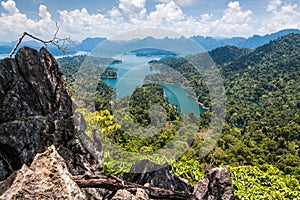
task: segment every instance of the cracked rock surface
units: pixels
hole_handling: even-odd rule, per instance
[[[50,145],[54,145],[65,160],[70,172],[74,175],[88,173],[92,173],[102,167],[102,163],[93,157],[83,146],[74,128],[72,105],[71,99],[67,93],[65,86],[65,81],[59,69],[59,65],[53,56],[44,48],[39,51],[26,47],[19,50],[14,59],[8,58],[0,61],[0,163],[0,180],[7,178],[12,172],[21,168],[23,164],[30,165],[36,153],[44,152]]]

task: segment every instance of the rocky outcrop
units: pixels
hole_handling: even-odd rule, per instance
[[[132,167],[125,180],[132,182],[153,187],[156,187],[168,189],[175,191],[180,191],[190,193],[193,189],[188,183],[187,181],[177,176],[169,171],[169,164],[159,165],[154,163],[148,160],[142,160],[134,163]],[[198,200],[202,200],[206,199],[213,200],[233,200],[234,198],[230,172],[228,168],[217,168],[207,172],[203,180],[199,181],[196,185],[193,192],[193,197]]]
[[[40,199],[38,200],[65,199],[74,200],[97,199],[103,199],[107,196],[111,196],[110,199],[119,200],[133,199],[138,200],[148,200],[149,198],[147,194],[143,189],[139,188],[136,189],[135,194],[123,189],[116,189],[115,192],[109,192],[108,190],[96,188],[86,188],[80,189],[67,169],[67,166],[64,160],[59,154],[54,146],[52,145],[43,153],[36,155],[30,167],[24,164],[20,170],[16,171],[12,174],[4,181],[0,183],[0,200],[20,199],[25,200]]]
[[[103,175],[95,175],[73,176],[69,173],[64,159],[59,154],[53,144],[43,154],[37,154],[30,167],[23,165],[21,169],[13,173],[4,181],[0,183],[0,200],[21,199],[102,199],[127,200],[174,199],[205,200],[234,200],[231,182],[230,173],[228,169],[215,169],[207,173],[202,181],[198,182],[193,193],[163,189],[135,184],[130,183],[116,177],[111,177]]]
[[[126,179],[127,181],[132,182],[143,185],[168,189],[175,191],[191,192],[192,190],[191,186],[189,186],[188,181],[181,178],[172,173],[170,173],[170,167],[167,163],[162,165],[159,165],[152,162],[148,160],[142,160],[134,163],[131,168],[129,173],[127,174]]]
[[[77,185],[72,179],[72,177],[68,170],[63,158],[59,155],[54,146],[51,146],[43,153],[36,156],[30,167],[23,165],[21,169],[13,173],[10,177],[0,184],[0,199],[6,200],[11,199],[29,199],[27,200],[36,199],[78,199],[85,199],[85,196]]]
[[[194,194],[197,200],[207,199],[212,200],[233,200],[234,198],[234,194],[232,184],[231,177],[229,169],[225,168],[219,168],[211,170],[207,173],[206,174],[203,180],[199,181],[196,185],[194,189]]]
[[[0,61],[0,161],[0,180],[3,180],[7,177],[14,171],[21,168],[23,164],[30,165],[36,153],[44,152],[51,144],[55,145],[59,152],[64,158],[71,173],[75,174],[92,173],[102,167],[101,161],[99,161],[84,148],[80,140],[75,133],[71,100],[66,91],[64,78],[59,70],[58,64],[54,57],[43,47],[39,52],[30,48],[24,47],[18,51],[14,59],[5,59]]]

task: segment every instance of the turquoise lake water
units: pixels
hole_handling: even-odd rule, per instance
[[[0,54],[0,59],[3,59],[8,57],[8,54]]]
[[[116,88],[117,95],[116,98],[118,99],[127,95],[131,95],[136,87],[141,87],[144,83],[144,79],[148,74],[159,73],[156,71],[151,71],[148,62],[151,60],[159,60],[161,57],[139,57],[133,54],[129,54],[114,59],[122,60],[122,64],[117,64],[110,66],[118,68],[117,75],[118,73],[118,78],[114,79],[102,78],[102,80],[112,87]],[[162,84],[166,97],[170,103],[176,105],[180,109],[183,114],[187,114],[192,112],[198,116],[204,111],[196,102],[195,99],[187,95],[188,89],[181,88],[179,84]]]

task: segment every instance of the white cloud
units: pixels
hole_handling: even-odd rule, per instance
[[[120,0],[119,4],[119,8],[126,12],[135,12],[133,11],[144,9],[145,4],[145,0]]]
[[[17,13],[19,13],[19,11],[17,7],[16,8],[16,4],[15,1],[11,0],[6,1],[8,2],[3,2],[2,0],[1,4],[2,6],[10,15],[13,15]]]
[[[185,7],[192,6],[194,4],[195,0],[156,0],[157,2],[166,3],[171,3],[169,2],[174,1],[177,5],[181,7]]]
[[[193,5],[194,1],[195,0],[177,0],[176,2],[175,0],[176,4],[178,4],[180,6],[185,7]]]
[[[21,13],[17,7],[16,8],[16,4],[13,0],[9,0],[5,2],[2,0],[1,5],[6,11],[6,13],[2,13],[0,19],[0,29],[5,31],[0,31],[0,41],[10,41],[15,40],[25,31],[33,34],[39,37],[47,39],[51,37],[56,30],[55,23],[51,18],[51,14],[47,10],[46,6],[42,5],[39,8],[39,15],[42,19],[35,20],[28,18],[26,14]]]
[[[124,13],[125,14],[129,16],[129,18],[140,18],[142,17],[146,14],[146,10],[145,6],[146,0],[120,0],[118,8],[119,7]]]
[[[118,22],[124,22],[125,21],[129,22],[133,24],[137,25],[143,22],[143,18],[144,18],[147,12],[147,10],[145,7],[146,0],[119,0],[118,8],[114,7],[113,8],[111,11],[109,11],[110,16],[114,19],[118,19]],[[117,23],[117,22],[113,22],[113,23]]]
[[[39,16],[44,19],[51,20],[51,14],[47,11],[47,7],[44,5],[40,5],[39,8]]]
[[[109,19],[105,18],[105,16],[101,14],[89,14],[89,13],[86,8],[82,8],[81,10],[77,9],[70,11],[63,10],[58,12],[60,16],[62,27],[62,31],[64,31],[64,34],[70,34],[73,38],[78,39],[79,39],[80,35],[95,35],[96,33],[101,34],[105,31],[107,31],[111,28],[112,28],[110,24],[111,24]]]
[[[112,18],[116,18],[121,17],[122,14],[121,13],[116,7],[113,7],[112,10],[109,11],[109,13]]]
[[[239,1],[235,1],[233,2],[229,2],[226,9],[225,9],[221,18],[214,19],[212,14],[205,14],[201,15],[201,18],[198,23],[197,30],[194,30],[196,34],[221,36],[225,37],[232,36],[239,36],[237,35],[249,36],[249,34],[253,33],[253,28],[251,23],[253,14],[251,10],[243,10],[240,5]]]
[[[249,10],[243,11],[242,10],[238,1],[234,1],[236,2],[229,2],[228,6],[224,13],[223,18],[222,16],[221,22],[228,24],[241,24],[249,22],[251,18],[252,13],[253,12]]]
[[[298,4],[286,3],[284,3],[280,0],[271,0],[267,8],[267,10],[271,12],[271,17],[263,19],[261,28],[259,28],[259,32],[263,33],[267,33],[274,32],[284,29],[293,28],[300,28],[300,8]]]
[[[60,28],[60,35],[69,36],[74,40],[81,40],[87,37],[111,37],[127,31],[134,30],[140,28],[162,28],[182,33],[186,36],[195,35],[233,37],[234,36],[250,36],[254,34],[263,34],[273,32],[285,28],[300,28],[300,9],[297,4],[285,3],[281,0],[271,0],[269,4],[265,9],[268,10],[271,16],[263,20],[258,18],[251,10],[243,8],[238,0],[229,2],[220,17],[215,16],[214,13],[199,13],[199,16],[190,16],[185,14],[180,6],[180,2],[190,3],[194,0],[185,1],[181,0],[157,0],[159,2],[151,12],[147,12],[146,5],[146,0],[119,0],[118,4],[110,10],[105,13],[99,13],[91,14],[86,8],[71,10],[64,10],[58,11]],[[43,38],[51,38],[56,29],[55,24],[51,14],[45,5],[40,5],[38,9],[40,19],[32,19],[18,9],[16,3],[12,0],[2,1],[1,5],[6,11],[0,15],[0,41],[15,40],[19,37],[22,32],[27,31]]]
[[[184,19],[184,15],[182,11],[179,6],[176,5],[175,2],[172,1],[166,4],[160,4],[156,5],[156,10],[150,13],[148,19],[151,21],[158,23],[162,23],[164,21],[171,22],[175,23],[173,22],[179,21]]]
[[[119,4],[118,8],[114,7],[108,12],[108,17],[100,14],[89,14],[86,9],[69,11],[59,11],[60,18],[62,22],[65,33],[63,34],[72,33],[72,38],[78,40],[82,39],[82,35],[107,37],[111,37],[121,33],[139,28],[172,28],[182,21],[185,17],[181,9],[172,1],[165,4],[158,4],[153,12],[147,14],[145,7],[145,0],[139,0],[131,1],[127,0],[121,0]]]
[[[274,11],[275,10],[281,5],[282,1],[280,0],[271,0],[267,8],[267,11]]]

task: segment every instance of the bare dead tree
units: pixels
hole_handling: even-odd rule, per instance
[[[18,47],[21,43],[25,36],[27,36],[33,39],[43,43],[45,45],[49,44],[50,43],[54,45],[60,50],[64,52],[67,50],[67,43],[70,44],[74,43],[72,42],[70,37],[65,37],[61,38],[57,36],[59,31],[59,26],[57,22],[56,23],[56,31],[53,36],[52,39],[48,40],[44,40],[33,35],[29,33],[25,32],[22,35],[18,40],[14,47],[10,53],[8,57],[11,58],[14,54]]]

